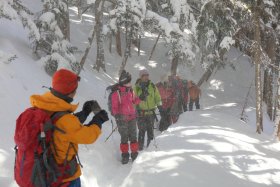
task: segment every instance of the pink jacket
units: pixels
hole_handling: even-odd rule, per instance
[[[137,117],[136,112],[135,105],[138,105],[141,101],[138,97],[134,92],[132,88],[124,87],[125,86],[120,86],[117,91],[115,91],[112,95],[112,113],[114,116],[118,114],[122,115],[125,118],[122,120],[126,121],[130,121],[136,118]]]

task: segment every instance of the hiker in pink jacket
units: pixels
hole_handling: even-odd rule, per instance
[[[136,114],[135,105],[139,104],[141,100],[134,93],[131,82],[131,76],[127,71],[123,71],[119,79],[119,84],[112,95],[112,100],[111,98],[112,106],[112,115],[115,117],[119,132],[121,136],[121,140],[120,149],[122,153],[122,163],[127,164],[130,156],[133,162],[137,158],[138,154],[137,130],[136,125],[136,120],[137,116]],[[129,146],[128,141],[130,141],[130,147],[131,155],[129,153]]]

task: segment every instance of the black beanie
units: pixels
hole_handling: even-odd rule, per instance
[[[122,85],[126,84],[130,82],[131,82],[131,75],[127,72],[124,70],[123,70],[119,78],[119,84]]]

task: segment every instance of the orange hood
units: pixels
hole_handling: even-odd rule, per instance
[[[32,95],[30,98],[31,105],[38,108],[49,111],[68,111],[73,112],[77,109],[78,105],[78,104],[75,105],[68,103],[65,101],[55,96],[50,92],[46,92],[45,94],[41,95]]]

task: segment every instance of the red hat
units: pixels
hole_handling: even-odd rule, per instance
[[[56,71],[52,79],[52,88],[56,91],[64,95],[67,95],[73,92],[77,89],[78,85],[78,81],[80,80],[80,77],[74,73],[68,70],[64,69],[59,69],[61,70]]]

